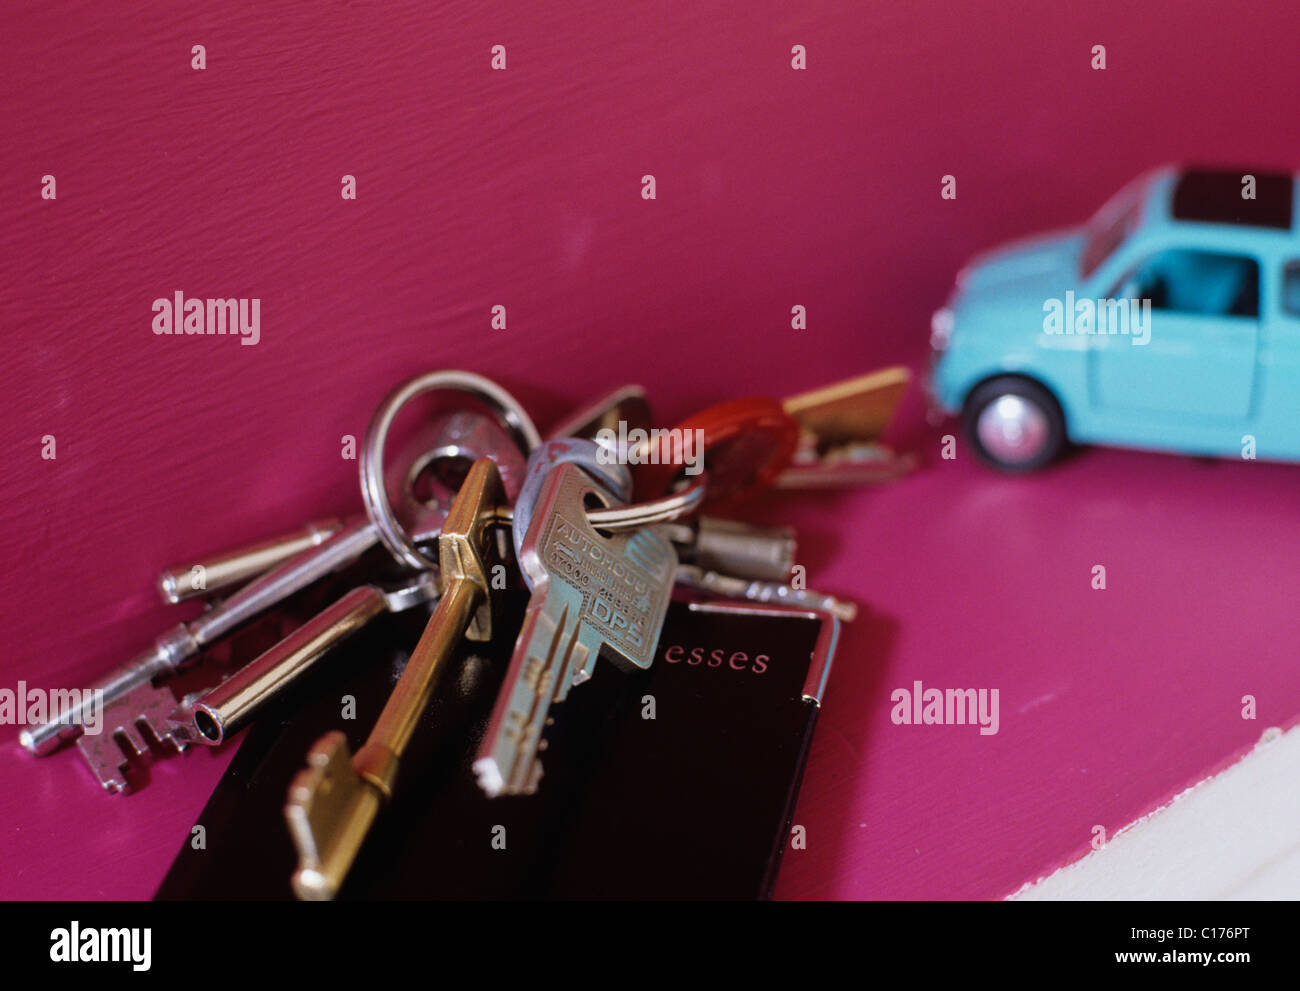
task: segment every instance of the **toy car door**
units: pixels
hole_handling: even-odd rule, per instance
[[[1186,248],[1157,249],[1140,260],[1098,306],[1098,328],[1089,348],[1096,404],[1113,411],[1131,409],[1217,420],[1243,420],[1248,415],[1256,370],[1260,330],[1259,261],[1250,255]],[[1111,329],[1117,319],[1127,319],[1128,333]]]

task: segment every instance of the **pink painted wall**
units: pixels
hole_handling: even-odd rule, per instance
[[[70,4],[10,3],[0,37],[0,279],[3,597],[0,684],[72,685],[136,651],[176,617],[157,602],[150,583],[160,564],[358,506],[353,463],[339,459],[340,435],[361,433],[373,405],[394,382],[435,366],[485,371],[519,393],[543,424],[600,390],[632,380],[645,384],[665,422],[713,400],[756,391],[781,395],[921,353],[931,312],[970,253],[1009,236],[1080,219],[1141,168],[1183,158],[1290,168],[1297,162],[1295,83],[1300,74],[1293,3],[845,3],[457,5],[179,4],[126,13],[84,0]],[[847,636],[798,814],[828,839],[785,867],[783,895],[996,896],[1081,846],[1106,789],[1073,791],[1068,818],[1039,807],[1031,757],[1001,765],[991,785],[1022,797],[1003,810],[961,792],[961,762],[988,763],[966,740],[954,756],[890,732],[888,688],[980,669],[944,655],[974,647],[961,604],[980,609],[981,642],[1027,693],[1078,629],[1050,628],[1032,652],[1007,645],[1043,618],[1006,609],[1007,588],[979,571],[953,580],[950,557],[924,531],[986,548],[991,568],[1009,542],[1057,586],[1050,529],[1072,518],[983,472],[930,468],[911,490],[774,503],[767,515],[801,522],[816,585],[890,607],[888,621],[862,623]],[[158,773],[150,789],[127,800],[98,796],[70,755],[37,764],[18,752],[9,726],[0,731],[0,896],[147,896],[215,780],[223,759],[204,753]],[[174,292],[262,299],[261,343],[154,336],[150,303]],[[1100,820],[1120,824],[1246,742],[1260,727],[1230,724],[1193,748],[1158,748]],[[1140,456],[1097,454],[1097,465],[1038,495],[1085,511],[1125,497],[1099,485],[1150,475],[1141,506],[1165,504],[1170,474]],[[1091,745],[1048,714],[1040,725],[996,743],[1054,756]],[[1182,520],[1157,514],[1133,532],[1156,568],[1190,538]],[[1128,622],[1187,623],[1176,579],[1154,613],[1092,616],[1117,650]],[[1300,689],[1280,658],[1259,675],[1274,689],[1276,722],[1300,713]],[[1164,678],[1181,669],[1155,634],[1120,670]],[[1233,482],[1214,501],[1185,507],[1209,533],[1235,525]],[[1030,553],[1010,520],[1025,498],[1043,526]],[[1236,579],[1295,585],[1290,560],[1255,579],[1245,558]],[[932,810],[974,801],[965,833]],[[1295,472],[1270,468],[1278,499],[1293,505]],[[914,780],[933,773],[941,790],[914,808]],[[1076,556],[1091,561],[1108,531],[1101,519]],[[1193,635],[1178,648],[1188,665],[1213,641]],[[508,306],[509,330],[489,331],[489,307]],[[508,70],[489,71],[491,45],[507,45]],[[808,307],[809,330],[788,329],[793,304]],[[904,436],[929,444],[913,404]],[[59,869],[70,849],[86,853],[87,870]],[[1089,69],[1091,45],[1106,44],[1108,69]],[[340,176],[357,176],[358,200],[340,199]],[[957,201],[938,197],[945,172],[958,177]],[[791,45],[807,46],[808,70],[790,69]],[[207,46],[207,70],[189,68],[193,44]],[[640,198],[644,173],[657,177],[658,200]],[[39,457],[44,434],[57,437],[57,461]],[[40,199],[45,173],[57,177],[57,201]],[[1132,724],[1114,713],[1103,744]]]

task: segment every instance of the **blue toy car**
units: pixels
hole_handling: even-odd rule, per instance
[[[1016,242],[978,257],[960,271],[952,298],[932,317],[932,401],[946,413],[962,415],[968,440],[981,460],[1007,471],[1028,471],[1049,463],[1069,441],[1205,454],[1300,462],[1300,234],[1293,174],[1164,167],[1141,176],[1112,198],[1087,225]]]

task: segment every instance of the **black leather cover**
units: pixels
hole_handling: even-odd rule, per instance
[[[803,614],[749,615],[697,611],[673,602],[652,669],[627,675],[602,658],[591,681],[572,689],[564,705],[555,707],[541,785],[536,795],[487,799],[469,769],[512,649],[516,626],[498,623],[498,637],[476,653],[466,652],[443,679],[407,753],[393,805],[382,814],[339,897],[343,899],[625,898],[760,898],[769,895],[788,834],[797,786],[818,709],[801,695],[823,622]],[[384,618],[340,650],[251,729],[199,820],[206,828],[206,849],[194,850],[187,839],[155,897],[162,899],[286,899],[296,858],[281,814],[287,787],[313,742],[328,729],[343,729],[355,752],[384,703],[424,622],[423,614]],[[344,695],[356,696],[356,719],[341,719]],[[523,603],[513,601],[504,612],[519,620]]]

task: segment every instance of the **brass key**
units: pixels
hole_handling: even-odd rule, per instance
[[[830,488],[880,483],[898,478],[912,470],[918,461],[914,453],[898,454],[879,440],[893,418],[911,380],[911,371],[905,366],[893,366],[783,399],[783,409],[799,423],[802,431],[800,445],[790,465],[776,478],[775,487],[786,489]]]
[[[431,696],[437,680],[450,661],[464,636],[472,640],[488,640],[491,632],[491,605],[486,558],[495,543],[487,538],[506,497],[495,461],[485,457],[475,462],[453,502],[438,537],[441,598],[375,726],[355,757],[350,756],[344,734],[334,730],[317,741],[308,757],[309,767],[298,774],[290,786],[285,816],[300,859],[292,881],[296,896],[305,900],[329,900],[337,894],[383,803],[391,797],[400,759]]]

